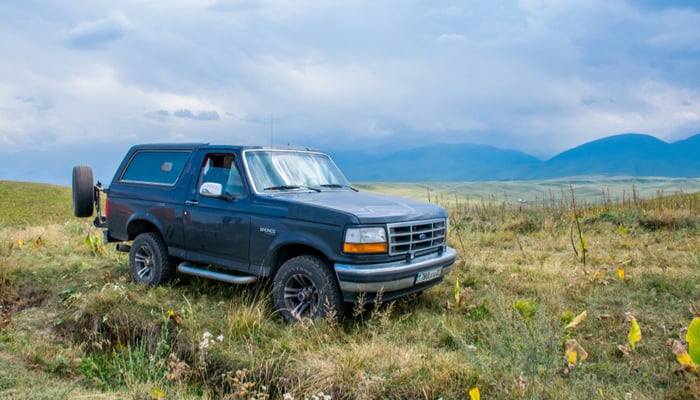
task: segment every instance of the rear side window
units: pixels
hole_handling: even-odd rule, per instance
[[[171,185],[175,184],[182,171],[190,153],[179,151],[140,151],[134,155],[125,170],[121,178],[122,181],[127,181]]]

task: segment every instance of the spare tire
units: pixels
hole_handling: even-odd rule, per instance
[[[74,166],[72,174],[72,185],[73,207],[73,212],[76,217],[89,217],[93,215],[95,194],[93,179],[93,173],[91,167],[87,166]]]

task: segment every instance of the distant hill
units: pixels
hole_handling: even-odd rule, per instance
[[[593,141],[566,151],[547,161],[533,171],[530,177],[537,178],[552,178],[566,176],[589,175],[665,176],[670,177],[693,177],[700,176],[700,135],[681,141],[670,144],[648,135],[636,134],[622,134]]]
[[[500,180],[543,179],[588,175],[619,176],[700,177],[700,134],[672,143],[668,143],[649,135],[630,133],[612,136],[590,142],[563,152],[545,161],[522,152],[472,144],[435,145],[376,156],[367,155],[360,152],[330,152],[337,164],[351,181],[419,182],[424,181],[477,181]]]
[[[400,151],[382,156],[369,156],[356,152],[331,152],[333,159],[351,180],[360,181],[414,182],[439,180],[443,181],[472,180],[512,180],[514,171],[527,171],[542,163],[538,159],[522,152],[472,144],[442,144]]]

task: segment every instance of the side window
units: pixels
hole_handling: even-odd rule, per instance
[[[175,151],[138,151],[132,158],[120,179],[125,181],[171,185],[175,184],[181,173],[190,154],[189,152]]]
[[[235,156],[230,154],[211,154],[206,157],[200,175],[199,188],[204,183],[217,183],[221,184],[223,193],[230,196],[240,197],[244,195],[244,188],[241,175],[235,163]]]

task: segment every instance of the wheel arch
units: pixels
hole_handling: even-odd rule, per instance
[[[270,258],[271,276],[274,276],[282,265],[288,260],[298,256],[307,255],[313,255],[321,258],[329,264],[329,257],[321,250],[311,245],[304,243],[293,242],[291,243],[286,243],[279,246],[273,251]]]
[[[127,224],[127,230],[128,240],[133,240],[140,234],[147,232],[154,232],[159,234],[163,237],[161,228],[159,223],[155,217],[147,215],[134,215],[129,220]]]

